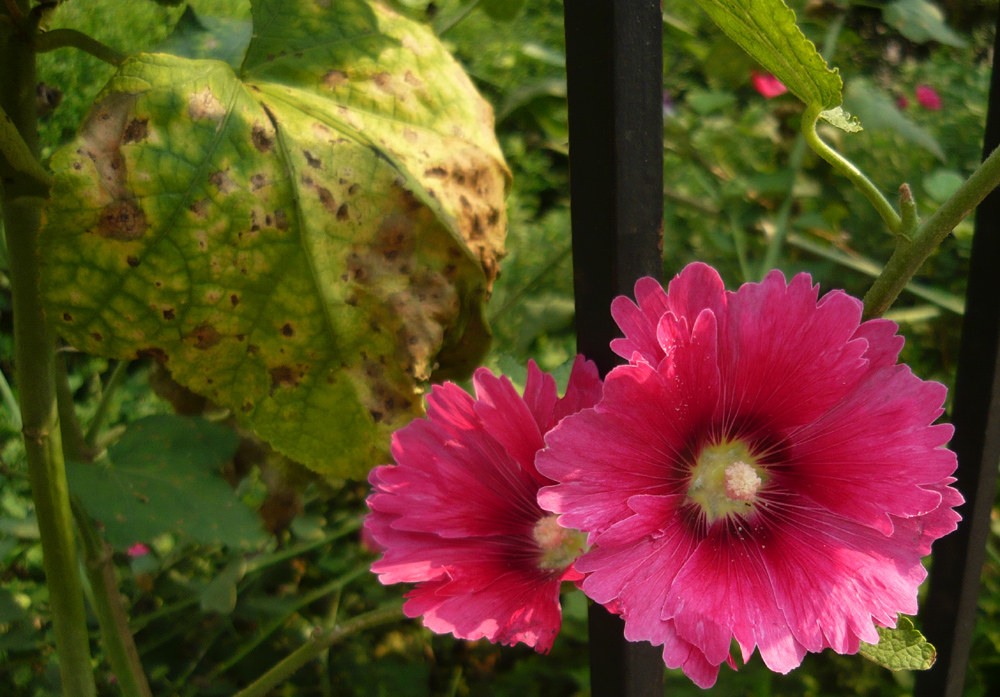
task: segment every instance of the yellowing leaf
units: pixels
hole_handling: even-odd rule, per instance
[[[794,94],[807,105],[830,109],[841,104],[842,82],[837,72],[830,69],[811,41],[807,40],[796,24],[794,12],[781,0],[698,0],[699,5],[708,13],[725,34],[738,44],[762,66],[772,73]]]
[[[48,311],[66,339],[87,352],[120,358],[151,355],[164,362],[176,381],[224,406],[278,450],[320,472],[343,477],[363,477],[371,466],[388,460],[389,435],[421,412],[421,381],[469,374],[486,352],[490,337],[483,312],[507,233],[504,199],[510,176],[493,133],[493,114],[459,66],[427,29],[363,0],[261,0],[253,2],[254,34],[238,76],[226,63],[145,54],[126,61],[103,91],[75,141],[53,156],[54,194],[45,211],[42,247]]]

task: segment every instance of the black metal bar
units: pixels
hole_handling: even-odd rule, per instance
[[[596,363],[603,376],[618,362],[608,344],[619,334],[609,311],[614,296],[632,293],[635,280],[647,274],[658,278],[662,275],[662,14],[659,0],[564,0],[570,142],[571,211],[577,339],[579,351]],[[663,663],[659,650],[647,643],[628,643],[623,638],[623,620],[595,604],[589,614],[591,689],[593,697],[663,697]]]
[[[925,635],[938,648],[938,660],[932,669],[918,675],[914,697],[958,697],[962,695],[975,624],[981,572],[985,560],[991,510],[995,498],[1000,457],[1000,297],[996,285],[996,270],[1000,265],[1000,190],[995,190],[980,204],[976,216],[952,414],[955,434],[950,447],[958,454],[957,486],[967,500],[959,510],[963,519],[956,532],[935,543],[929,591],[921,611]],[[1000,144],[1000,22],[999,18],[984,142],[984,158]]]

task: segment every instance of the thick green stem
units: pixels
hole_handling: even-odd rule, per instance
[[[331,646],[356,633],[375,626],[403,619],[401,600],[366,613],[362,614],[339,626],[325,632],[317,632],[302,646],[273,667],[250,686],[239,692],[233,697],[264,697],[298,670],[310,661],[318,657]]]
[[[16,381],[19,391],[27,465],[43,549],[43,561],[64,694],[68,697],[93,697],[95,690],[81,579],[78,565],[61,443],[56,399],[54,338],[46,323],[41,298],[38,234],[41,220],[41,199],[22,195],[24,182],[4,180],[2,205],[11,264],[10,275],[13,306]],[[27,41],[16,31],[0,47],[0,103],[35,156],[39,155],[35,99],[36,84],[35,59],[30,36],[34,31],[27,31]]]
[[[801,129],[808,145],[837,171],[851,181],[872,204],[893,234],[900,232],[901,220],[899,215],[875,185],[852,163],[834,150],[819,137],[816,127],[822,108],[817,106],[808,106],[803,116]]]
[[[911,241],[902,236],[898,238],[897,246],[883,272],[875,282],[864,298],[864,319],[879,317],[888,309],[902,290],[936,248],[951,232],[1000,182],[1000,149],[995,149],[967,181],[930,217],[919,226]]]
[[[90,448],[94,448],[104,420],[106,417],[111,404],[111,399],[126,376],[129,361],[123,360],[118,362],[111,376],[102,391],[101,398],[94,416],[88,428],[85,438],[86,445]]]
[[[35,49],[37,53],[43,53],[66,47],[73,47],[85,52],[107,63],[114,65],[120,65],[127,57],[93,38],[79,31],[73,29],[63,28],[49,31],[39,35],[35,42]]]
[[[71,504],[84,550],[85,569],[92,590],[91,601],[101,629],[101,636],[107,659],[117,679],[118,685],[124,697],[152,697],[128,623],[127,615],[121,601],[110,546],[100,538],[91,519],[77,499]]]

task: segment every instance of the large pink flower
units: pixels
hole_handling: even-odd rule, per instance
[[[372,512],[365,522],[377,542],[385,548],[384,557],[371,567],[383,583],[415,582],[419,585],[407,595],[404,611],[410,617],[423,616],[424,624],[435,632],[508,644],[521,642],[547,653],[561,625],[560,581],[581,579],[572,564],[585,545],[583,536],[558,526],[553,516],[539,508],[536,497],[540,487],[554,483],[535,470],[535,455],[544,445],[543,436],[565,416],[593,406],[601,397],[601,382],[594,364],[577,357],[564,398],[559,399],[554,379],[530,362],[523,399],[508,381],[480,368],[474,376],[477,400],[450,382],[434,388],[428,399],[427,419],[416,420],[393,435],[392,452],[397,464],[374,468],[369,479],[376,492],[367,500]]]
[[[926,575],[921,562],[934,540],[956,528],[961,497],[950,485],[956,456],[943,447],[954,431],[950,425],[931,425],[941,413],[946,387],[919,379],[896,360],[903,342],[893,321],[861,321],[861,303],[837,290],[820,298],[808,275],[799,273],[788,285],[780,272],[771,272],[764,280],[727,293],[716,271],[702,264],[692,264],[673,280],[667,293],[649,277],[636,283],[637,306],[624,297],[615,300],[612,313],[626,335],[611,346],[631,363],[614,369],[607,378],[601,403],[565,420],[546,437],[548,448],[536,459],[540,473],[560,482],[539,492],[541,506],[560,515],[559,523],[588,532],[594,549],[576,561],[587,595],[624,615],[626,638],[661,644],[667,666],[680,667],[703,688],[712,685],[735,637],[746,661],[756,645],[769,668],[783,673],[799,665],[806,651],[856,652],[860,641],[878,642],[875,625],[894,626],[898,613],[916,613],[917,588]]]

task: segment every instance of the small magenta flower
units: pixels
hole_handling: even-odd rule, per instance
[[[522,642],[540,652],[548,652],[561,625],[560,582],[581,580],[572,563],[585,547],[584,535],[559,526],[537,503],[538,488],[555,483],[535,470],[535,455],[544,445],[543,435],[569,415],[596,404],[601,394],[601,381],[593,363],[576,358],[565,395],[559,399],[554,379],[530,362],[524,396],[519,396],[508,379],[479,368],[474,377],[476,400],[452,383],[436,386],[428,398],[427,418],[414,421],[393,435],[392,451],[396,464],[374,468],[369,478],[375,492],[367,499],[371,511],[365,524],[385,553],[371,568],[384,584],[408,582],[419,584],[407,596],[404,612],[411,617],[423,616],[424,625],[436,632],[508,644]]]
[[[781,82],[771,73],[763,73],[756,71],[752,71],[751,80],[756,91],[767,99],[771,99],[786,93],[788,91],[786,86]]]
[[[137,543],[127,548],[127,555],[131,558],[138,558],[150,554],[150,550],[148,546],[143,543]]]
[[[611,309],[625,335],[611,346],[631,363],[608,374],[601,403],[565,420],[545,437],[548,448],[537,456],[538,471],[560,483],[539,492],[541,507],[561,515],[558,523],[587,532],[594,548],[576,561],[586,594],[623,615],[627,639],[662,645],[666,665],[681,668],[702,688],[713,685],[735,637],[745,662],[757,647],[769,668],[784,673],[799,665],[806,651],[857,652],[860,642],[878,642],[875,625],[895,626],[897,613],[916,613],[918,587],[926,574],[921,562],[932,542],[956,528],[961,495],[951,487],[956,456],[944,447],[954,429],[932,423],[941,415],[946,387],[919,379],[896,360],[903,343],[895,323],[881,319],[860,323],[862,303],[837,290],[821,298],[807,273],[787,282],[780,271],[728,293],[716,271],[702,264],[691,264],[671,282],[668,293],[652,278],[641,279],[635,289],[638,305],[620,296]]]
[[[916,88],[915,93],[916,99],[919,104],[926,109],[936,111],[942,109],[942,100],[938,92],[931,87],[926,85],[921,85]]]

